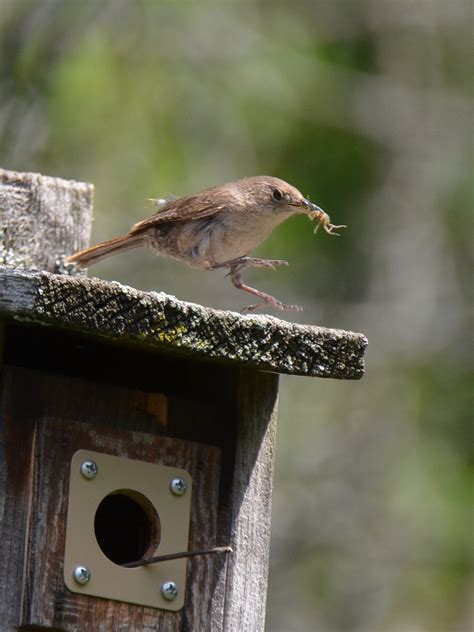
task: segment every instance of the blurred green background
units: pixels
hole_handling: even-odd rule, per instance
[[[319,232],[302,215],[281,226],[259,250],[262,256],[290,259],[291,266],[277,271],[249,271],[247,280],[289,302],[304,304],[304,313],[283,315],[290,320],[359,331],[368,335],[367,375],[360,383],[282,378],[267,624],[267,632],[473,632],[472,517],[472,449],[468,315],[470,291],[468,260],[472,230],[471,78],[473,69],[471,4],[466,0],[316,0],[304,2],[163,2],[148,0],[0,0],[0,164],[5,168],[89,181],[96,185],[94,242],[125,232],[130,225],[152,213],[145,198],[185,194],[248,175],[269,174],[288,180],[348,228],[338,240]],[[147,290],[162,290],[184,299],[226,309],[240,309],[248,298],[231,287],[223,272],[196,272],[142,250],[113,258],[94,268],[92,274]]]

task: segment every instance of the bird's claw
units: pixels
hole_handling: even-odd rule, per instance
[[[277,266],[284,265],[288,266],[289,262],[285,260],[273,259],[275,260],[261,260],[261,263],[259,267],[262,267],[272,269],[276,269]]]
[[[276,299],[271,300],[267,300],[262,303],[246,306],[241,309],[241,313],[249,313],[261,308],[269,306],[273,307],[281,311],[290,311],[299,312],[303,311],[303,307],[298,305],[286,304]]]

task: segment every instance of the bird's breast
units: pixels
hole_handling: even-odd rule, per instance
[[[285,218],[275,217],[264,217],[253,214],[244,216],[235,212],[227,212],[223,211],[216,215],[202,219],[168,223],[156,226],[150,246],[162,254],[181,261],[192,267],[202,269],[210,268],[215,265],[247,255],[262,243],[272,231]]]

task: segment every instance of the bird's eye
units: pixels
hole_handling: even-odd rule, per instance
[[[272,196],[275,201],[280,202],[283,198],[284,197],[282,192],[277,188],[276,188],[272,190]]]

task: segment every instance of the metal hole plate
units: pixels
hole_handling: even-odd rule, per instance
[[[136,491],[147,498],[157,511],[161,528],[161,539],[155,551],[150,551],[150,555],[164,555],[188,550],[188,545],[192,484],[191,475],[184,470],[151,463],[128,459],[86,450],[80,450],[72,457],[71,466],[64,566],[64,580],[67,587],[73,592],[174,611],[181,609],[184,604],[187,559],[174,560],[137,568],[129,569],[114,563],[104,555],[96,539],[94,528],[94,521],[97,508],[103,499],[113,492],[124,489]],[[162,597],[161,588],[165,582],[174,582],[178,589],[178,596],[171,601]],[[170,489],[170,481],[176,477],[183,478],[187,486],[186,493],[180,496],[173,494]],[[81,472],[81,463],[90,460],[97,464],[97,474],[92,478],[86,478]],[[81,586],[74,578],[74,570],[78,567],[85,567],[90,573],[90,580]]]

